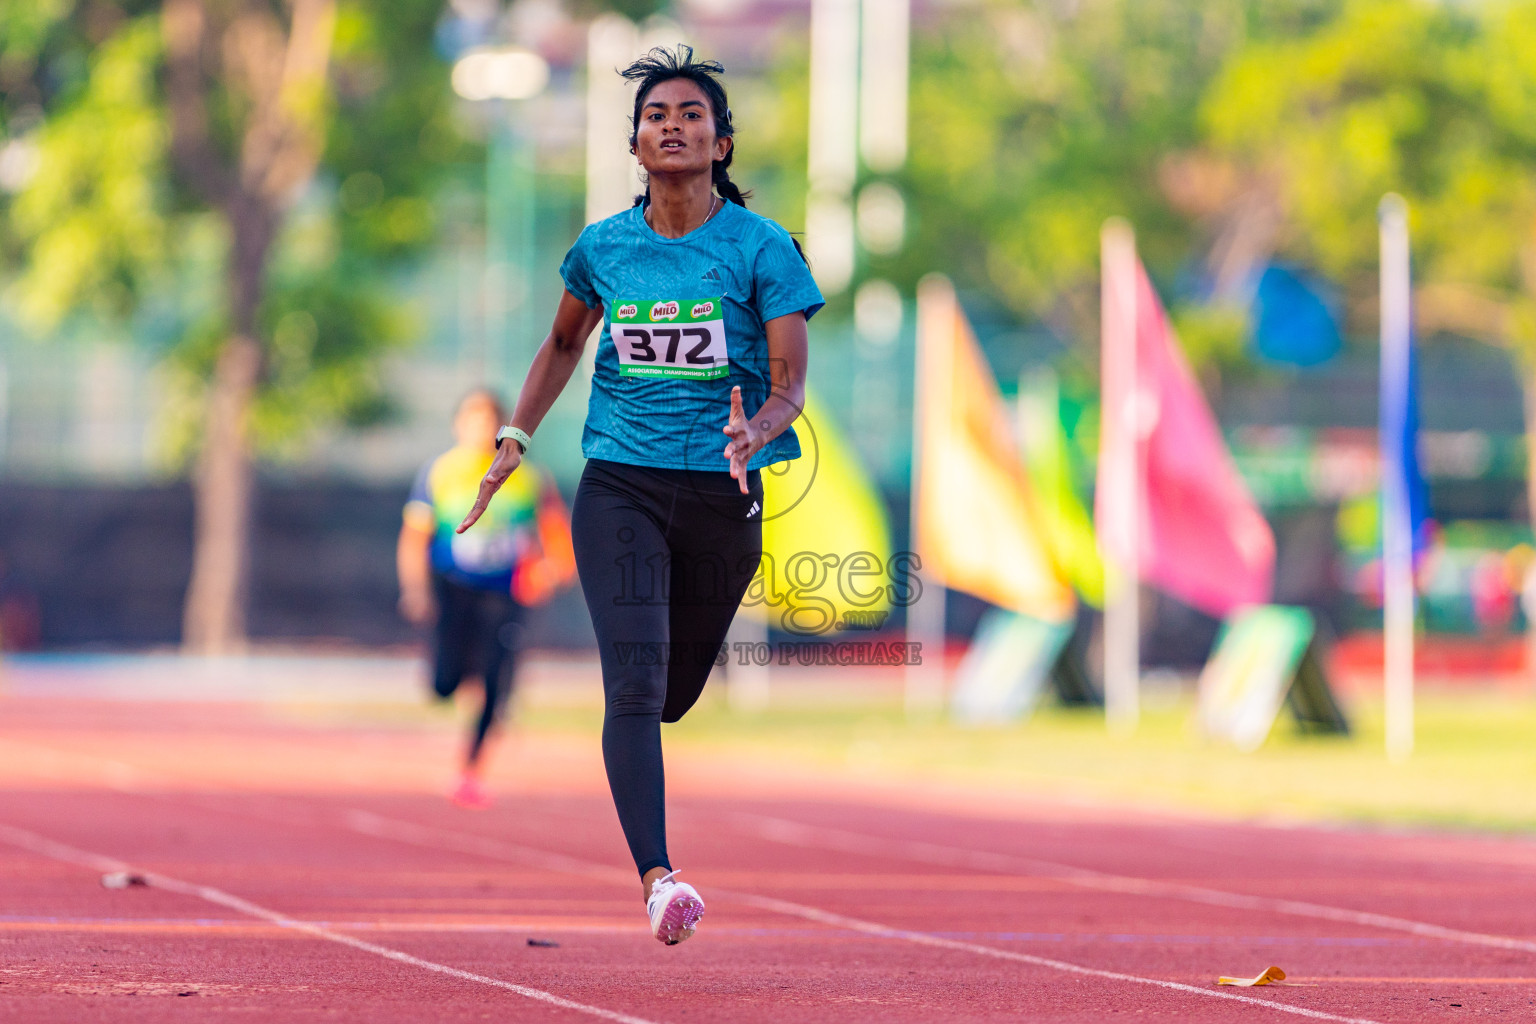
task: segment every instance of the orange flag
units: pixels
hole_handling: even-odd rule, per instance
[[[925,572],[934,573],[945,586],[971,593],[999,606],[1043,620],[1060,622],[1072,615],[1075,605],[1072,591],[1050,556],[1017,451],[1014,428],[997,384],[947,280],[932,274],[919,285],[916,434],[917,460],[916,545]]]

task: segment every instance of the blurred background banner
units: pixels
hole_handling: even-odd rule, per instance
[[[1201,729],[1210,738],[1230,743],[1242,751],[1256,751],[1267,739],[1283,707],[1289,707],[1303,730],[1314,733],[1347,734],[1350,727],[1330,688],[1314,648],[1315,624],[1307,609],[1253,605],[1228,619],[1198,683],[1198,715]]]

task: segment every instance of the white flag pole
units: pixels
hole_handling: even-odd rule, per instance
[[[900,170],[906,161],[908,120],[911,0],[863,0],[858,123],[860,152],[867,167],[876,174],[891,174]]]
[[[1384,581],[1384,684],[1386,749],[1389,759],[1401,762],[1411,754],[1414,742],[1414,593],[1412,559],[1411,498],[1400,445],[1414,442],[1403,419],[1409,404],[1411,327],[1410,258],[1406,204],[1400,196],[1388,193],[1379,205],[1381,361],[1381,497]]]
[[[588,28],[587,43],[586,137],[585,172],[586,189],[585,218],[589,224],[625,210],[644,189],[637,160],[621,143],[627,133],[633,87],[616,73],[643,52],[638,27],[625,16],[610,13],[595,18]],[[590,335],[582,357],[583,372],[589,378],[595,370],[596,355],[603,326],[600,320]]]
[[[925,430],[933,430],[946,411],[952,381],[948,372],[941,373],[936,381],[927,373],[936,345],[945,348],[940,363],[947,371],[952,364],[956,310],[952,286],[941,275],[926,276],[918,286],[918,314],[914,374],[909,547],[922,562],[917,574],[922,593],[907,609],[907,642],[920,652],[921,664],[908,663],[905,670],[905,705],[908,716],[931,714],[943,707],[945,691],[944,641],[947,591],[935,553],[921,544]]]
[[[1100,546],[1109,572],[1104,617],[1104,673],[1106,724],[1110,731],[1123,736],[1135,730],[1139,716],[1139,592],[1141,480],[1139,457],[1137,410],[1136,322],[1137,270],[1134,233],[1129,223],[1114,217],[1105,223],[1101,235],[1101,314],[1102,404],[1101,458],[1106,460],[1106,472],[1101,478],[1108,492],[1101,502],[1106,521],[1099,524]]]
[[[635,195],[644,190],[637,162],[622,143],[628,128],[628,109],[632,102],[632,86],[615,72],[641,53],[638,27],[620,14],[606,14],[594,19],[588,29],[587,45],[586,142],[586,223],[592,223],[628,209]]]
[[[855,234],[852,192],[858,173],[858,88],[860,32],[859,0],[811,0],[810,39],[808,153],[808,187],[805,244],[820,288],[827,296],[843,292],[852,280],[855,267]]]

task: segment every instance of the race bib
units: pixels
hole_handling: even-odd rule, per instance
[[[516,534],[510,530],[482,530],[478,534],[474,531],[453,535],[450,542],[454,564],[465,572],[486,573],[498,572],[510,568],[516,558],[518,545]]]
[[[610,334],[618,354],[621,376],[660,377],[702,380],[728,376],[729,360],[723,317],[723,301],[719,298],[688,300],[632,301],[621,300],[613,302],[610,318]]]

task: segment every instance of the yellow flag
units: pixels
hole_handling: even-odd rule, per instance
[[[932,571],[950,588],[966,591],[1002,607],[1048,621],[1059,622],[1074,614],[1074,596],[1051,556],[1021,464],[1013,426],[992,373],[946,279],[932,274],[919,285],[916,435],[916,538],[924,571]]]
[[[883,502],[859,461],[856,452],[822,405],[807,392],[806,407],[795,424],[803,456],[762,470],[764,493],[763,562],[744,603],[744,610],[766,615],[770,624],[786,631],[816,635],[843,629],[881,629],[890,612],[892,575],[890,533]]]

